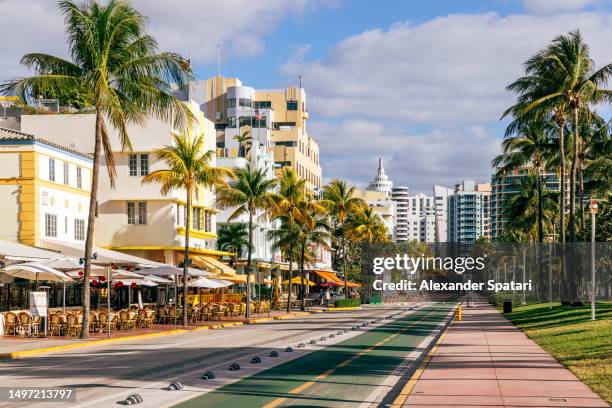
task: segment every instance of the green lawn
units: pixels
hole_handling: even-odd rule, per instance
[[[576,308],[553,304],[553,309],[549,310],[549,304],[533,304],[514,308],[513,313],[504,315],[548,352],[569,369],[579,378],[610,403],[612,403],[612,302],[602,302],[596,304],[597,318],[594,322],[590,320],[590,305]]]

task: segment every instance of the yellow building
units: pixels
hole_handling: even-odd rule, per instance
[[[253,142],[273,153],[277,171],[284,167],[291,167],[303,178],[308,181],[308,186],[312,191],[321,188],[322,180],[318,142],[307,134],[308,115],[305,90],[292,85],[284,89],[256,89],[243,85],[238,78],[228,78],[218,75],[207,80],[191,84],[189,88],[190,98],[202,104],[201,108],[208,119],[214,122],[217,133],[217,146],[219,156],[234,157],[239,154],[240,146],[237,137],[249,131]]]
[[[12,129],[0,128],[0,226],[0,239],[23,243],[29,245],[42,246],[42,241],[84,242],[86,233],[92,160],[90,155]]]

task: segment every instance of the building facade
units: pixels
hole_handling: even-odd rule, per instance
[[[373,209],[374,213],[379,215],[387,230],[388,236],[393,237],[394,233],[395,219],[395,202],[391,200],[389,194],[384,192],[378,191],[365,190],[355,189],[354,197],[362,199],[367,205]]]
[[[489,222],[491,189],[490,184],[478,184],[471,180],[465,180],[461,183],[456,185],[453,193],[448,199],[448,241],[459,243],[472,243],[481,237],[490,238],[490,231]]]
[[[453,194],[453,190],[443,186],[434,185],[433,190],[433,194],[435,206],[435,242],[448,242],[448,206],[449,197]]]
[[[0,128],[0,222],[1,228],[0,239],[36,246],[43,246],[44,240],[71,242],[84,242],[86,233],[89,204],[89,196],[92,161],[91,156],[33,135],[10,129]]]
[[[192,82],[186,89],[181,91],[186,97],[199,103],[206,117],[213,122],[217,132],[216,140],[219,156],[235,157],[241,148],[239,139],[247,133],[255,143],[269,143],[265,146],[273,155],[277,172],[286,167],[293,168],[300,177],[307,180],[307,187],[313,191],[319,191],[322,185],[322,174],[320,162],[318,141],[308,135],[307,128],[308,115],[305,90],[300,87],[290,86],[284,89],[256,89],[245,85],[237,78],[228,78],[218,75],[205,80]]]
[[[144,258],[177,266],[182,259],[185,236],[186,194],[184,190],[173,190],[164,197],[160,192],[160,184],[142,184],[143,178],[153,171],[166,168],[165,162],[156,156],[155,150],[173,143],[172,128],[170,124],[151,118],[141,125],[129,125],[128,132],[132,146],[131,152],[122,149],[118,133],[113,127],[108,128],[116,169],[116,183],[113,189],[107,174],[106,159],[102,156],[98,193],[98,218],[96,224],[95,245],[132,254]],[[51,140],[82,152],[93,152],[95,114],[79,114],[71,115],[55,114],[51,115],[21,115],[21,126],[24,131],[38,135],[44,135]],[[194,264],[198,262],[200,256],[218,256],[223,253],[216,250],[216,211],[213,207],[214,195],[210,189],[202,188],[198,197],[192,200],[190,243]],[[191,138],[202,134],[204,138],[204,151],[215,149],[215,131],[213,123],[206,119],[195,102],[186,102],[196,118],[188,132]],[[216,165],[215,158],[211,165]]]
[[[529,169],[526,167],[505,175],[499,175],[493,174],[491,178],[491,205],[490,223],[491,239],[499,239],[504,234],[504,230],[507,219],[506,213],[508,200],[518,192],[520,180],[529,176]],[[544,173],[542,176],[543,190],[559,192],[560,188],[560,183],[556,173]],[[569,189],[567,189],[568,193],[569,196]]]

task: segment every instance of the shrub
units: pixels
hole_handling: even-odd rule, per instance
[[[359,307],[361,303],[360,304],[360,299],[339,299],[335,301],[335,306],[338,307]]]

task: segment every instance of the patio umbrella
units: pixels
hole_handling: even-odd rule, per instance
[[[298,277],[295,277],[291,280],[292,284],[302,284],[302,280]],[[305,279],[303,281],[304,284],[308,284],[310,286],[316,285],[314,284],[316,283]],[[284,285],[288,285],[289,281],[290,280],[285,280],[281,282]]]
[[[18,264],[7,266],[2,272],[12,277],[38,281],[40,280],[60,282],[70,282],[74,280],[62,272],[38,262],[27,262],[29,263]]]
[[[69,271],[84,270],[84,265],[74,258],[66,257],[60,257],[56,258],[47,260],[43,260],[38,263],[42,264],[58,270]],[[92,264],[91,266],[92,276],[94,273],[94,271],[104,271],[105,268],[101,266]]]
[[[338,283],[334,282],[327,282],[322,284],[319,286],[326,287],[334,287],[341,286]]]
[[[144,278],[144,280],[146,280],[154,282],[160,284],[158,283],[169,284],[174,284],[174,282],[173,280],[154,275],[145,275]]]
[[[182,275],[184,269],[173,266],[167,265],[156,267],[140,269],[140,273],[145,273],[151,275],[163,276]],[[207,276],[214,275],[213,273],[198,269],[189,267],[188,270],[188,276]]]
[[[193,280],[187,284],[191,287],[204,288],[208,288],[212,289],[224,287],[231,285],[232,283],[230,282],[218,280],[206,278],[207,277],[200,277]]]

